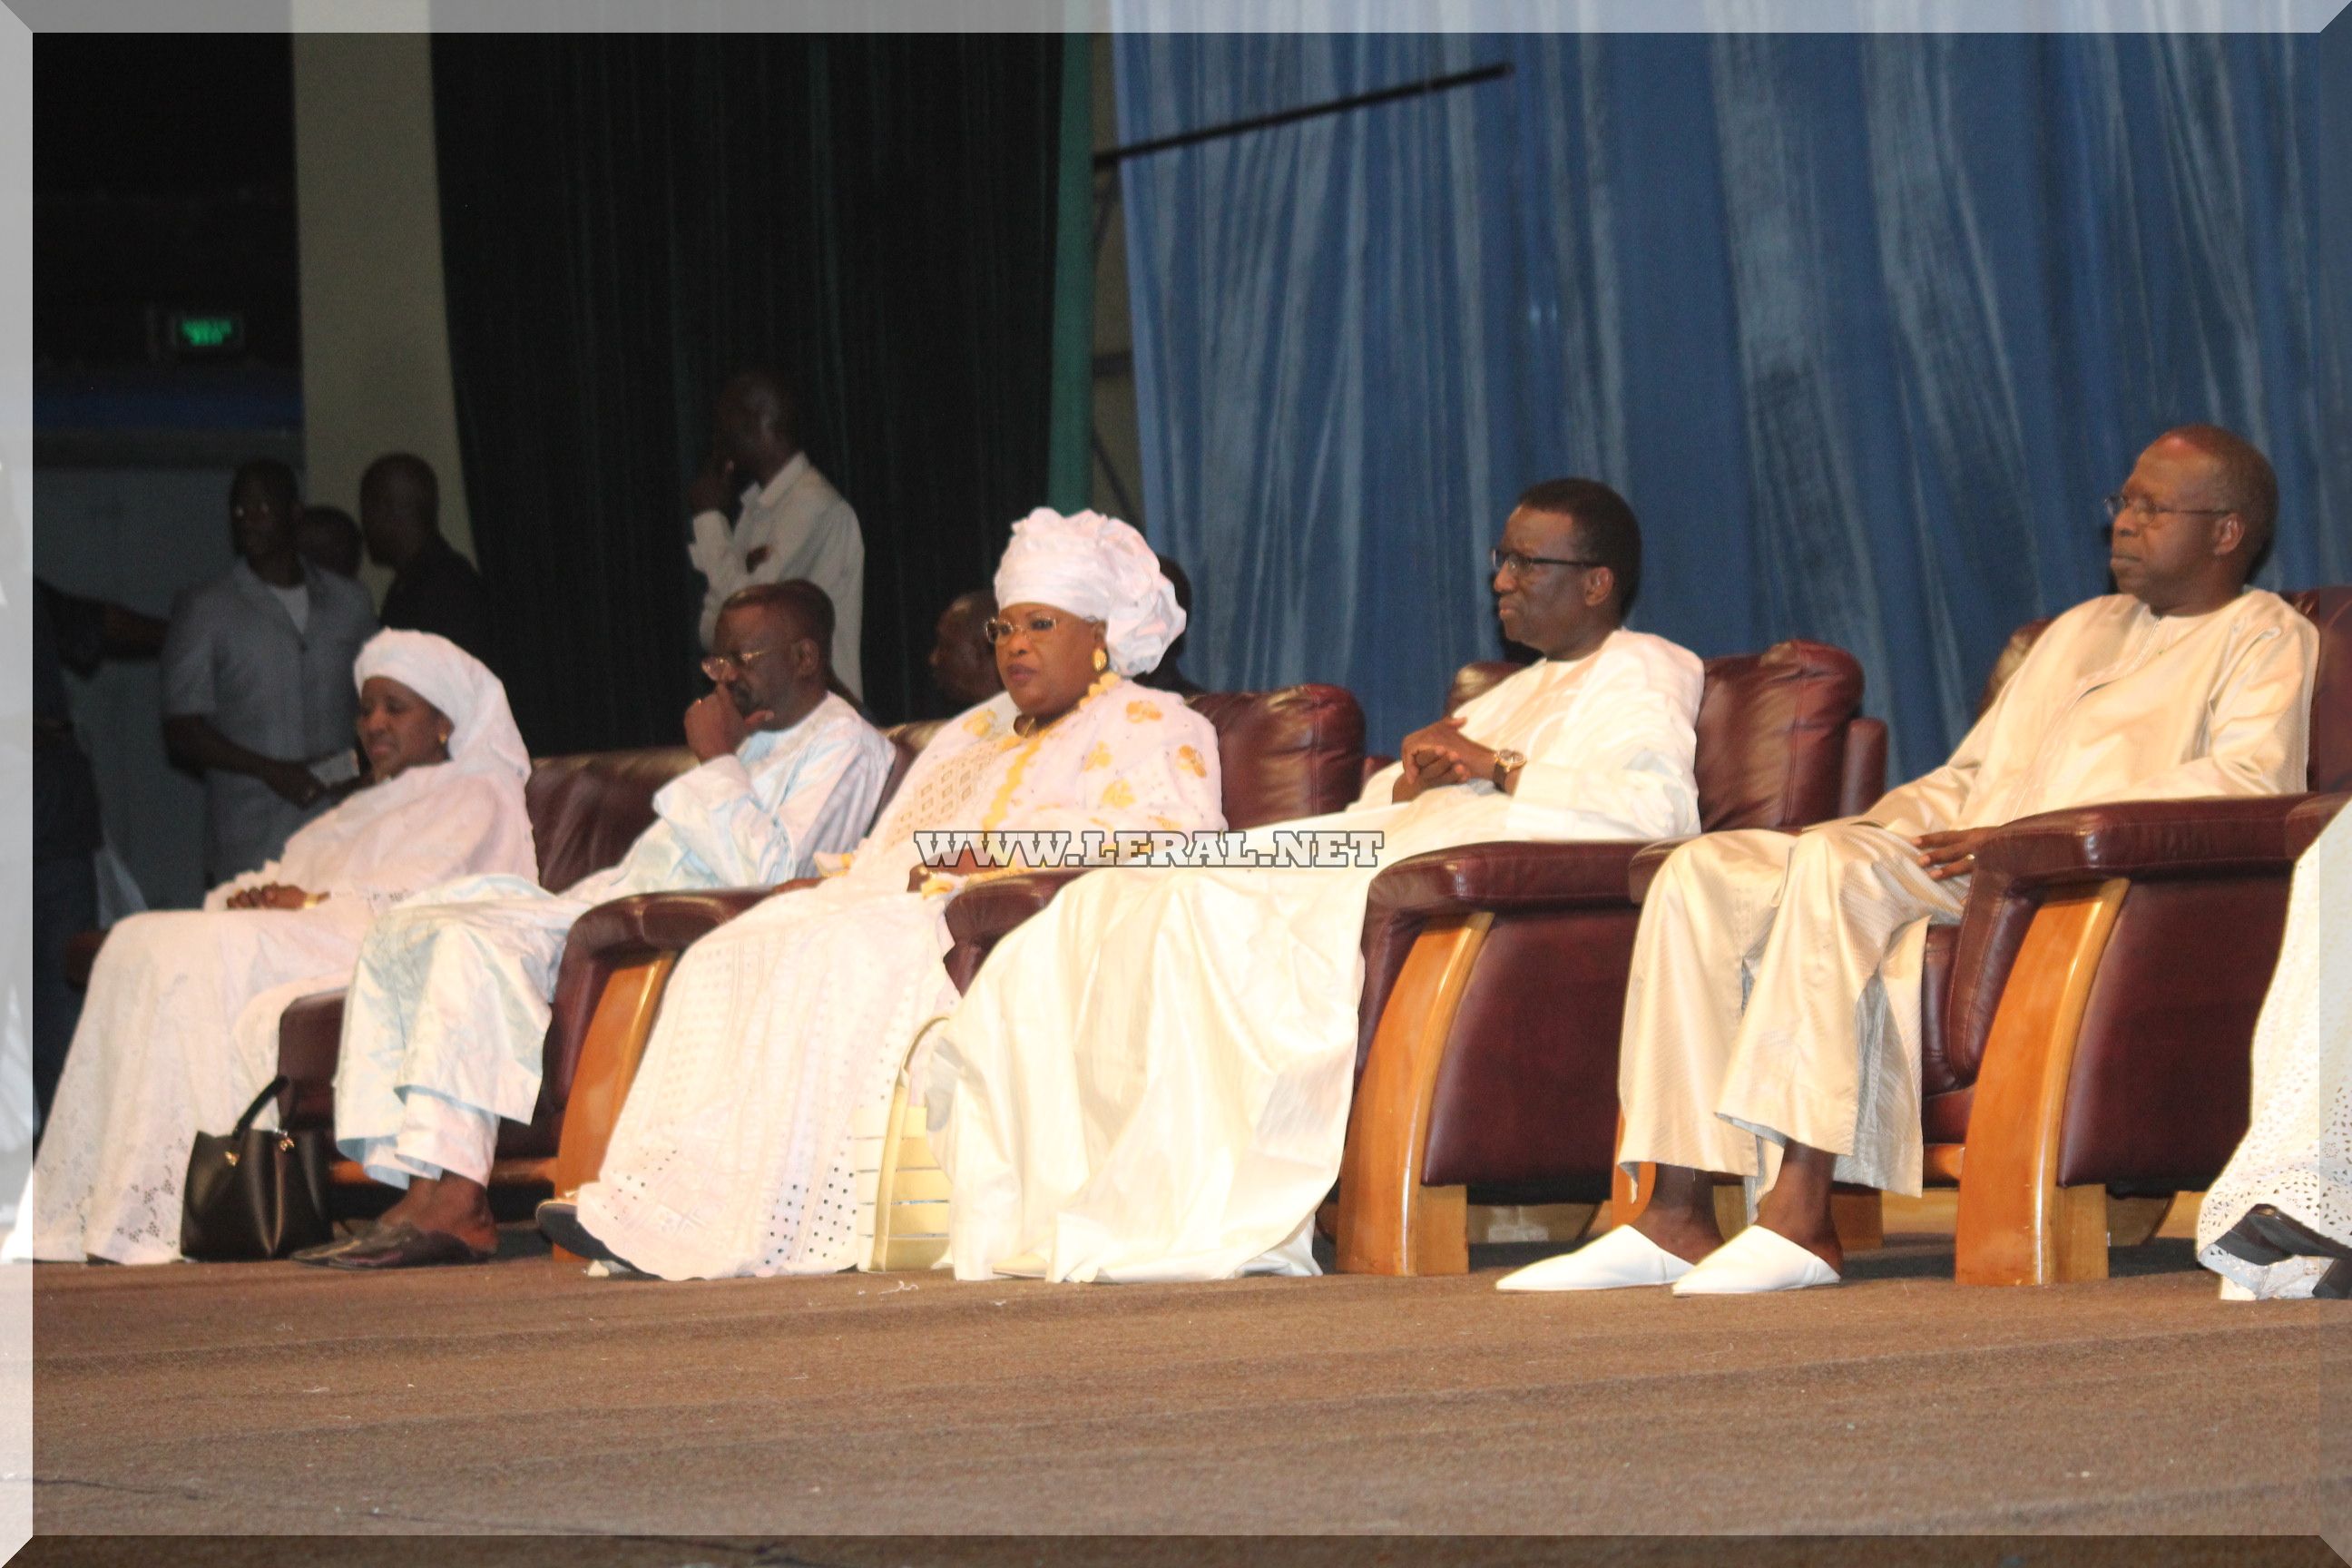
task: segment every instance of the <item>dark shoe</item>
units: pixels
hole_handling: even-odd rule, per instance
[[[308,1264],[323,1264],[325,1260],[370,1238],[383,1228],[377,1220],[361,1219],[349,1222],[343,1233],[329,1241],[300,1249],[289,1255],[289,1260]]]
[[[534,1215],[539,1229],[555,1246],[592,1262],[601,1262],[635,1272],[634,1268],[585,1228],[579,1217],[576,1203],[566,1200],[549,1200],[539,1205]]]
[[[2270,1205],[2258,1205],[2250,1208],[2232,1231],[2248,1230],[2262,1242],[2285,1255],[2352,1260],[2352,1245],[2318,1233]]]
[[[2222,1252],[2257,1268],[2267,1268],[2284,1261],[2293,1254],[2270,1243],[2254,1226],[2252,1219],[2249,1215],[2216,1239],[2214,1246]]]
[[[422,1230],[405,1224],[380,1229],[370,1237],[321,1260],[326,1267],[349,1271],[364,1271],[487,1262],[495,1257],[495,1249],[478,1249],[452,1233]]]
[[[2340,1259],[2333,1264],[2327,1271],[2314,1284],[2313,1296],[2318,1299],[2352,1299],[2352,1259]]]

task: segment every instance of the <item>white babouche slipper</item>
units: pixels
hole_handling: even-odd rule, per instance
[[[1673,1286],[1675,1296],[1728,1295],[1771,1292],[1840,1284],[1841,1275],[1806,1247],[1753,1223],[1703,1260]]]
[[[1586,1290],[1668,1285],[1690,1273],[1695,1266],[1663,1248],[1628,1224],[1616,1227],[1581,1248],[1529,1265],[1502,1278],[1495,1287],[1500,1291],[1532,1292]]]

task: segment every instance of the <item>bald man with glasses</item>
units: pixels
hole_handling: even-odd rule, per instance
[[[1633,1224],[1503,1279],[1505,1290],[1561,1290],[1671,1284],[1677,1295],[1748,1293],[1837,1283],[1843,1262],[1829,1208],[1833,1180],[1914,1194],[1921,1189],[1919,969],[1927,924],[1958,921],[1979,845],[2003,823],[2042,811],[2128,800],[2272,794],[2303,787],[2317,636],[2311,624],[2275,595],[2245,586],[2274,526],[2277,484],[2262,453],[2229,430],[2195,425],[2168,431],[2142,453],[2123,489],[2111,500],[2110,568],[2119,592],[2076,606],[2055,619],[1946,765],[1886,795],[1861,816],[1794,835],[1748,830],[1705,835],[1672,854],[1645,898],[1636,942],[1621,1053],[1622,1163],[1656,1164],[1654,1197]],[[1716,1175],[1740,1175],[1759,1194],[1753,1225],[1726,1244],[1711,1205]]]

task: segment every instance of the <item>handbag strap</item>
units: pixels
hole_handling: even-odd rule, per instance
[[[240,1140],[250,1131],[253,1122],[268,1101],[289,1082],[289,1077],[281,1074],[276,1077],[259,1092],[239,1118],[235,1128],[234,1135]]]

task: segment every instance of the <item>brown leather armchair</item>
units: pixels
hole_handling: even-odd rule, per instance
[[[1375,879],[1367,912],[1358,1084],[1341,1176],[1337,1248],[1343,1271],[1455,1274],[1467,1268],[1466,1203],[1597,1202],[1608,1194],[1615,1148],[1617,1044],[1638,909],[1627,893],[1629,867],[1641,843],[1473,845],[1402,860]],[[1858,715],[1864,677],[1853,656],[1828,645],[1790,640],[1759,653],[1710,660],[1697,723],[1696,772],[1703,827],[1793,827],[1857,810],[1883,790],[1885,727]],[[1455,705],[1490,682],[1492,667],[1471,667],[1455,682]]]
[[[570,984],[586,994],[600,986],[604,997],[576,1042],[565,1042],[579,1075],[552,1178],[560,1194],[593,1180],[650,1029],[661,988],[686,945],[773,893],[772,889],[745,889],[687,895],[656,894],[618,900],[593,911],[572,929],[559,979],[559,996]],[[1185,700],[1217,729],[1223,805],[1228,824],[1237,829],[1340,809],[1358,794],[1362,772],[1363,715],[1352,693],[1328,685],[1304,685],[1264,693],[1200,693]],[[944,962],[958,988],[965,987],[993,944],[1082,871],[1032,872],[980,883],[953,899],[947,914],[953,944]],[[938,725],[902,726],[889,733],[900,754],[891,786]],[[551,1034],[548,1078],[553,1080],[557,1043]]]
[[[654,820],[652,799],[661,787],[694,765],[693,753],[681,746],[544,758],[535,763],[526,793],[542,886],[561,889],[616,861]],[[550,1180],[572,1084],[579,1042],[592,1012],[602,1005],[623,1009],[633,1000],[625,991],[600,998],[602,976],[574,975],[567,969],[558,985],[540,1098],[530,1123],[501,1123],[493,1184]],[[332,1126],[332,1083],[337,1061],[344,998],[339,992],[304,999],[289,1007],[279,1021],[279,1069],[290,1081],[280,1096],[280,1114],[289,1128]],[[332,1172],[338,1184],[362,1184],[367,1180],[355,1163],[338,1161]]]
[[[1923,1110],[1928,1181],[1959,1185],[1956,1278],[1967,1284],[2045,1283],[2105,1277],[2112,1198],[2158,1200],[2209,1184],[2245,1131],[2252,1033],[2277,958],[2294,863],[2352,792],[2352,587],[2334,586],[2287,595],[2322,633],[2313,699],[2309,794],[2280,797],[2131,803],[2042,814],[2007,826],[1982,848],[1961,922],[1930,930],[1923,1025]],[[2039,633],[2039,625],[2021,629],[2012,647]]]

